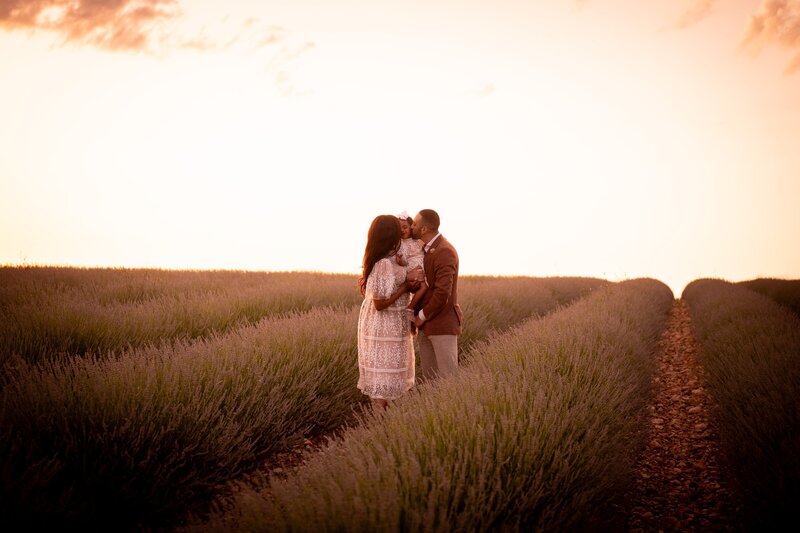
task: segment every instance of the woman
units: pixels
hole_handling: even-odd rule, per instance
[[[413,387],[415,378],[414,351],[409,322],[404,312],[409,300],[405,268],[397,263],[395,256],[400,246],[401,234],[400,221],[392,215],[380,215],[374,219],[369,229],[363,263],[363,272],[359,284],[364,300],[361,307],[358,326],[358,351],[359,373],[358,388],[371,398],[374,405],[386,408],[389,400],[396,399]]]

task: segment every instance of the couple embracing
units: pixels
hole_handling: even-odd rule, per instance
[[[380,215],[374,219],[368,231],[360,288],[364,298],[359,316],[358,335],[359,389],[371,399],[374,404],[385,408],[390,400],[397,399],[415,385],[415,358],[413,336],[417,330],[422,375],[424,379],[449,376],[458,372],[457,337],[461,332],[463,317],[457,300],[458,258],[456,250],[439,232],[440,216],[432,209],[423,209],[413,219],[404,212],[400,216]]]

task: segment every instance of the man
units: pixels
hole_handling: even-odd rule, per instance
[[[457,299],[457,288],[459,261],[456,250],[439,232],[440,217],[433,209],[423,209],[415,216],[412,226],[413,237],[423,241],[425,279],[428,287],[419,305],[419,311],[414,321],[420,331],[418,338],[422,376],[426,379],[431,379],[437,376],[444,377],[455,374],[458,368],[457,339],[462,330],[463,316]]]

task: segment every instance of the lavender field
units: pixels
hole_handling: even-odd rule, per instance
[[[534,1],[0,0],[0,533],[35,531],[277,531],[357,533],[800,531],[800,0],[540,0]],[[403,262],[416,298],[388,286]],[[413,271],[421,260],[428,291]],[[358,281],[373,274],[368,297]]]
[[[650,354],[673,299],[670,289],[656,280],[637,280],[603,288],[568,308],[539,319],[533,319],[473,351],[471,362],[458,376],[423,387],[396,407],[351,430],[286,480],[273,480],[264,492],[247,489],[240,494],[233,509],[212,519],[198,529],[257,531],[488,531],[496,529],[519,531],[592,530],[620,527],[618,506],[632,482],[632,451],[640,448],[649,383],[654,370]]]
[[[791,309],[800,317],[800,280],[793,280],[766,278],[760,278],[737,283],[740,285],[769,297],[778,303]]]
[[[665,284],[650,278],[613,283],[590,278],[462,277],[459,284],[466,329],[460,339],[460,375],[422,385],[383,413],[371,413],[357,387],[356,324],[360,299],[355,276],[304,272],[278,273],[46,268],[0,268],[0,526],[5,530],[47,528],[307,531],[312,530],[394,531],[624,529],[634,465],[648,438],[648,405],[658,370],[652,356],[674,300]],[[699,279],[684,291],[701,350],[700,358],[718,406],[713,415],[736,475],[736,490],[743,495],[740,521],[749,531],[797,518],[792,510],[798,494],[800,321],[774,288],[770,298],[741,284]],[[308,439],[332,438],[297,469],[272,477],[258,469]]]
[[[4,281],[0,311],[0,344],[2,348],[0,426],[3,516],[13,524],[108,526],[165,523],[212,496],[221,484],[234,480],[266,459],[309,436],[323,434],[353,420],[364,400],[357,388],[356,331],[358,292],[355,276],[306,273],[180,272],[121,270],[34,269],[3,268],[0,273]],[[487,338],[532,317],[541,316],[607,284],[592,278],[518,278],[464,277],[460,294],[467,324],[461,340],[463,353]]]
[[[742,518],[752,530],[781,530],[787,525],[800,523],[797,503],[800,499],[800,374],[800,318],[787,304],[797,292],[798,282],[771,280],[737,284],[705,279],[688,284],[682,296],[687,301],[702,349],[701,361],[709,377],[709,385],[719,404],[717,415],[720,427],[722,443],[728,454],[743,500]],[[747,288],[768,288],[773,299]]]

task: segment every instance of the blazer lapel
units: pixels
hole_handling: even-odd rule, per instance
[[[424,254],[423,262],[424,272],[427,284],[430,288],[431,283],[430,282],[429,274],[432,273],[433,264],[433,260],[432,253],[428,252]]]
[[[441,234],[433,244],[433,245],[424,256],[423,265],[425,271],[425,275],[429,288],[431,285],[431,281],[436,278],[433,275],[433,269],[434,255],[439,247],[447,244],[447,242]]]

